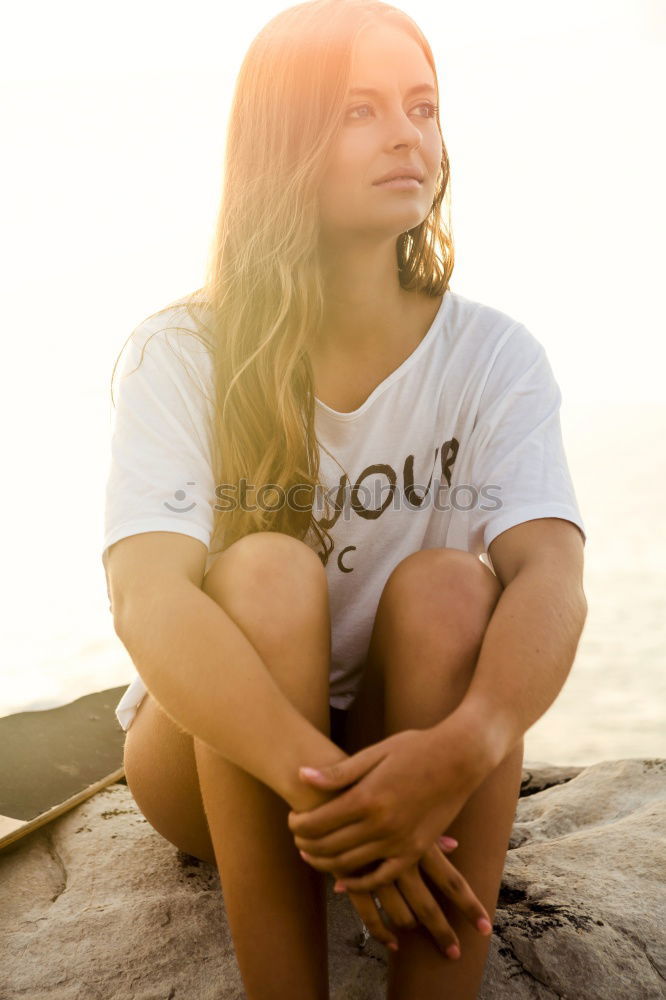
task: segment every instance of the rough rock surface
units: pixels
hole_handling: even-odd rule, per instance
[[[126,785],[118,782],[0,855],[0,1000],[130,1000],[242,1000],[244,994],[227,923],[217,869],[182,854],[158,834],[140,814]],[[666,760],[625,759],[579,768],[527,762],[494,923],[494,931],[479,1000],[663,1000],[666,996],[666,840]],[[371,937],[365,943],[361,922],[347,898],[333,893],[328,883],[331,1000],[380,1000],[385,994],[387,951]]]

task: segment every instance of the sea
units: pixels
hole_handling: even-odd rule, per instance
[[[587,765],[609,759],[666,757],[666,537],[664,511],[666,480],[666,406],[656,403],[595,402],[563,404],[561,413],[563,438],[576,494],[587,532],[584,579],[588,615],[571,669],[555,701],[525,734],[525,760],[567,765]],[[45,456],[48,496],[39,523],[44,536],[50,532],[51,546],[27,548],[21,522],[38,516],[28,502],[18,507],[14,528],[6,532],[5,567],[9,570],[4,604],[7,617],[0,641],[3,683],[0,689],[0,715],[57,707],[85,694],[129,683],[135,667],[113,628],[101,559],[103,497],[106,473],[106,452],[98,446],[108,433],[107,410],[96,393],[83,394],[72,403],[71,434],[59,457]],[[48,473],[57,467],[57,478],[48,484]]]

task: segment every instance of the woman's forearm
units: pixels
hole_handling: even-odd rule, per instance
[[[470,685],[457,709],[432,729],[435,747],[439,742],[448,756],[456,728],[461,735],[465,761],[461,766],[470,772],[470,780],[477,786],[496,768],[526,732],[549,708],[561,690],[571,669],[587,614],[587,603],[576,573],[558,567],[555,557],[549,554],[541,561],[538,557],[523,567],[503,590],[486,630]]]
[[[306,763],[321,766],[337,762],[348,756],[302,715],[283,693],[252,644],[222,607],[189,580],[179,580],[162,585],[152,597],[143,597],[125,609],[121,621],[116,622],[116,631],[152,695],[176,724],[204,741],[217,752],[264,782],[298,811],[311,809],[335,796],[299,781],[298,767]]]

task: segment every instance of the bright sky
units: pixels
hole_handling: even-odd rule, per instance
[[[440,78],[442,123],[452,165],[452,205],[456,260],[452,288],[502,309],[524,322],[546,346],[566,399],[665,399],[659,357],[664,331],[662,304],[657,295],[664,264],[662,235],[666,221],[664,134],[660,122],[666,63],[666,6],[657,0],[569,0],[557,4],[465,2],[445,4],[411,2],[402,6],[423,29],[434,50]],[[0,72],[0,124],[5,142],[1,210],[9,313],[19,359],[42,357],[47,386],[56,372],[69,397],[103,387],[112,361],[131,328],[146,314],[200,284],[217,208],[227,110],[236,73],[252,37],[284,5],[264,2],[236,6],[231,24],[226,6],[198,0],[186,6],[134,0],[109,7],[66,1],[14,5]],[[7,391],[23,399],[27,383],[13,373]]]
[[[4,13],[0,81],[0,131],[3,141],[0,194],[0,252],[5,285],[2,301],[5,337],[0,402],[5,438],[2,461],[6,472],[4,561],[13,567],[12,594],[25,604],[25,588],[41,584],[40,607],[52,600],[62,566],[83,582],[58,592],[57,614],[67,635],[78,617],[100,611],[102,498],[109,436],[109,382],[113,363],[132,327],[157,308],[200,285],[217,212],[227,112],[234,80],[248,45],[262,25],[286,4],[259,2],[230,6],[201,0],[183,4],[127,0],[109,6],[61,0],[57,4],[27,0]],[[563,392],[563,414],[577,403],[624,400],[666,402],[663,384],[663,234],[666,230],[663,107],[666,59],[666,7],[661,0],[565,0],[549,5],[531,0],[424,2],[398,4],[417,21],[430,41],[438,65],[442,124],[452,166],[452,206],[456,261],[452,289],[503,310],[526,324],[545,347]],[[44,556],[49,566],[47,576],[34,573]]]

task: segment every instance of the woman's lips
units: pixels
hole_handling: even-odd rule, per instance
[[[394,178],[390,180],[377,183],[373,185],[382,188],[389,188],[399,190],[415,190],[421,186],[421,182],[415,178],[409,177],[403,177],[401,178]]]

